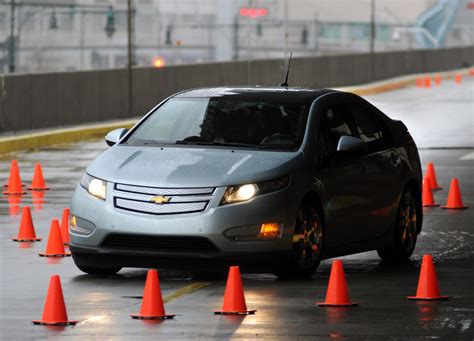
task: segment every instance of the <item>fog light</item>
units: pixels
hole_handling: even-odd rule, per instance
[[[79,218],[75,218],[77,217],[73,215],[71,215],[69,228],[72,233],[87,235],[91,234],[95,227],[92,223],[89,222]],[[78,226],[78,220],[79,222],[83,227]]]
[[[265,223],[261,225],[261,227],[259,235],[258,234],[259,239],[272,240],[280,238],[282,229],[281,224],[275,223]]]

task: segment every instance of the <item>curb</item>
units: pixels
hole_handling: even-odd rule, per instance
[[[21,150],[33,150],[40,147],[64,143],[71,143],[80,141],[95,137],[103,136],[111,130],[123,127],[128,128],[132,127],[136,122],[138,120],[125,120],[123,121],[116,121],[112,123],[89,125],[77,127],[61,129],[56,129],[42,132],[19,135],[15,135],[10,137],[0,138],[0,155]]]
[[[40,147],[64,143],[72,143],[96,137],[102,137],[111,130],[124,127],[129,129],[137,122],[139,118],[133,120],[129,120],[117,121],[100,124],[84,125],[77,127],[50,130],[41,132],[33,132],[28,134],[14,135],[10,137],[0,138],[0,155],[22,150],[33,150]],[[336,90],[354,93],[361,96],[372,95],[403,88],[414,85],[417,78],[423,77],[429,75],[437,74],[445,78],[453,78],[456,74],[469,75],[469,69],[464,69],[466,68],[443,72],[435,72],[415,74],[406,76],[396,77],[388,80],[375,82],[358,86],[334,88]]]

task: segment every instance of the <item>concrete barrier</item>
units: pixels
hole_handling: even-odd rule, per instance
[[[126,70],[114,70],[40,74],[8,75],[0,76],[0,133],[49,128],[93,122],[128,118],[127,77]],[[297,58],[293,59],[289,85],[315,88],[354,85],[409,74],[457,69],[463,66],[474,64],[474,47],[465,47],[435,50],[418,50],[375,53]],[[133,93],[134,100],[133,117],[142,115],[162,99],[178,91],[189,88],[205,86],[234,85],[277,85],[282,82],[285,61],[281,60],[256,60],[251,62],[241,61],[192,65],[172,66],[159,69],[153,68],[136,68],[133,75],[134,85]]]

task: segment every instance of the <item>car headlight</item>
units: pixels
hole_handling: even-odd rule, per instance
[[[106,191],[107,185],[106,181],[100,180],[102,179],[95,178],[86,173],[85,172],[80,182],[80,185],[86,189],[90,195],[94,196],[103,200],[107,199],[106,198]]]
[[[287,187],[289,183],[289,176],[284,177],[273,180],[250,184],[231,186],[228,187],[224,195],[222,200],[221,205],[239,202],[242,202],[250,200],[256,196],[265,194],[277,191]]]

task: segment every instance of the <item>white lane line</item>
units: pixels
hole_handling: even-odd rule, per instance
[[[472,153],[469,153],[461,157],[459,160],[474,160],[474,152],[470,152]]]

